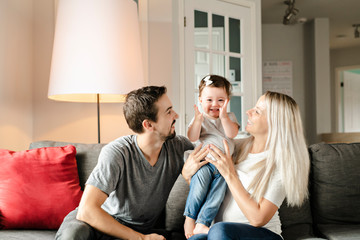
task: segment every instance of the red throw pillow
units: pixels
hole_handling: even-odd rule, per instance
[[[17,228],[28,229],[57,229],[60,225],[67,214],[78,206],[82,193],[80,186],[75,155],[77,150],[71,144],[63,147],[54,147],[40,148],[17,152],[0,149],[0,229],[13,229]]]

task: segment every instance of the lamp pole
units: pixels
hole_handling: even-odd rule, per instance
[[[99,93],[97,93],[97,119],[98,135],[98,143],[100,143],[100,104]]]

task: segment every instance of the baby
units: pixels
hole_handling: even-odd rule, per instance
[[[233,153],[235,145],[232,139],[236,136],[240,127],[234,114],[226,111],[231,92],[231,84],[223,77],[216,75],[208,75],[201,80],[199,87],[199,99],[203,112],[202,114],[195,105],[195,115],[188,128],[187,136],[192,142],[199,141],[205,146],[212,143],[224,152],[223,139],[227,140],[229,146],[230,154]],[[199,169],[197,173],[191,178],[190,189],[185,208],[184,215],[186,217],[184,227],[186,239],[195,234],[203,233],[207,233],[210,225],[217,213],[225,195],[226,187],[226,182],[213,164],[208,163]],[[206,157],[212,158],[210,154]],[[186,155],[190,154],[187,151]]]

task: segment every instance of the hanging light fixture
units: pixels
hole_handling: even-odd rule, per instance
[[[354,36],[355,38],[359,38],[360,36],[360,34],[358,28],[360,25],[360,24],[353,24],[354,29],[355,28],[354,32]]]
[[[299,10],[295,8],[295,0],[287,0],[283,2],[288,6],[285,12],[285,16],[283,18],[283,23],[284,25],[288,25],[294,23],[295,17],[298,14]]]

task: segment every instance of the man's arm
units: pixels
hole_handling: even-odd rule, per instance
[[[80,220],[85,222],[97,230],[112,236],[122,239],[127,239],[156,240],[160,240],[165,239],[162,235],[154,234],[144,235],[128,227],[123,225],[114,219],[114,218],[101,208],[101,205],[104,203],[108,196],[103,192],[99,189],[91,185],[86,185],[83,195],[81,199],[76,218]]]

